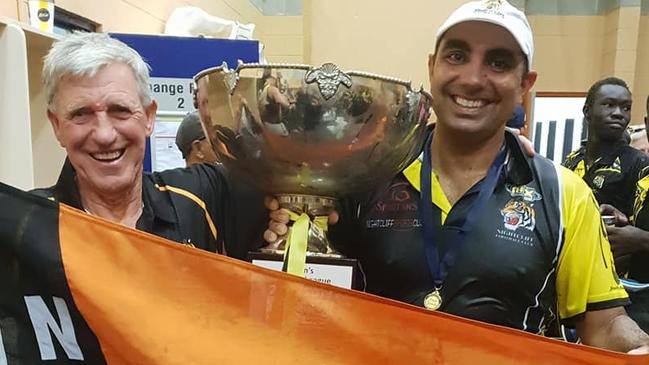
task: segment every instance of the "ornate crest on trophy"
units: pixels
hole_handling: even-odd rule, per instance
[[[335,95],[341,83],[349,89],[352,85],[352,78],[341,70],[335,65],[331,63],[325,63],[319,68],[313,69],[307,73],[305,79],[307,83],[317,82],[320,91],[325,99],[327,100]]]

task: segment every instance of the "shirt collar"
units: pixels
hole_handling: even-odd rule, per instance
[[[596,162],[608,166],[612,165],[615,161],[617,159],[622,155],[625,148],[629,146],[625,141],[619,141],[612,143],[613,147],[612,151],[613,153],[602,155]],[[595,165],[594,161],[593,165]]]
[[[170,204],[166,201],[167,197],[166,194],[160,194],[155,185],[151,179],[149,174],[145,172],[143,175],[142,188],[142,197],[144,205],[142,217],[151,217],[148,219],[159,219],[172,224],[177,222],[175,213]],[[56,201],[66,204],[80,210],[84,210],[81,200],[76,180],[76,171],[67,157],[66,158],[64,164],[54,189]]]
[[[518,137],[507,131],[505,133],[505,146],[509,152],[509,156],[505,162],[504,171],[506,181],[515,186],[528,184],[532,179],[532,171],[530,158],[526,156],[525,152],[519,142]],[[420,183],[419,183],[423,153],[402,171],[403,174],[412,186],[419,191],[420,189]]]
[[[67,157],[66,158],[55,187],[55,200],[83,211],[83,209],[76,181],[76,172]]]

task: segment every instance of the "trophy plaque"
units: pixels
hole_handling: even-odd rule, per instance
[[[236,69],[230,69],[225,65],[205,70],[195,76],[196,102],[206,135],[220,160],[232,174],[245,179],[261,190],[276,197],[282,207],[292,216],[288,235],[248,257],[254,264],[349,288],[353,286],[357,262],[338,253],[327,237],[327,216],[334,209],[337,198],[356,192],[365,191],[396,175],[417,157],[420,152],[431,107],[431,96],[422,90],[414,91],[410,83],[399,79],[358,71],[343,71],[334,64],[328,63],[316,68],[308,65],[240,63]]]

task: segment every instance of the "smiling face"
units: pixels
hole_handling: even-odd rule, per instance
[[[48,115],[59,143],[66,149],[67,155],[76,171],[79,187],[90,189],[97,194],[110,194],[123,193],[138,186],[141,179],[146,137],[151,135],[157,106],[153,101],[146,109],[141,103],[135,78],[130,66],[120,63],[114,63],[102,68],[92,77],[78,77],[64,76],[60,81]]]
[[[507,121],[511,116],[515,105],[522,103],[523,97],[533,85],[536,79],[536,72],[525,72],[524,56],[517,42],[507,30],[491,23],[470,21],[458,24],[450,28],[442,37],[435,55],[429,57],[429,73],[433,103],[439,126],[481,138],[485,138],[502,131]]]
[[[609,84],[603,84],[595,94],[592,103],[584,106],[584,115],[588,122],[589,135],[595,140],[616,142],[623,138],[624,132],[630,122],[632,99],[630,92],[624,86]]]

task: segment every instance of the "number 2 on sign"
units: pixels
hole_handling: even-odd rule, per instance
[[[177,99],[178,103],[177,108],[179,109],[183,109],[184,107],[184,98],[180,97],[178,98]]]

